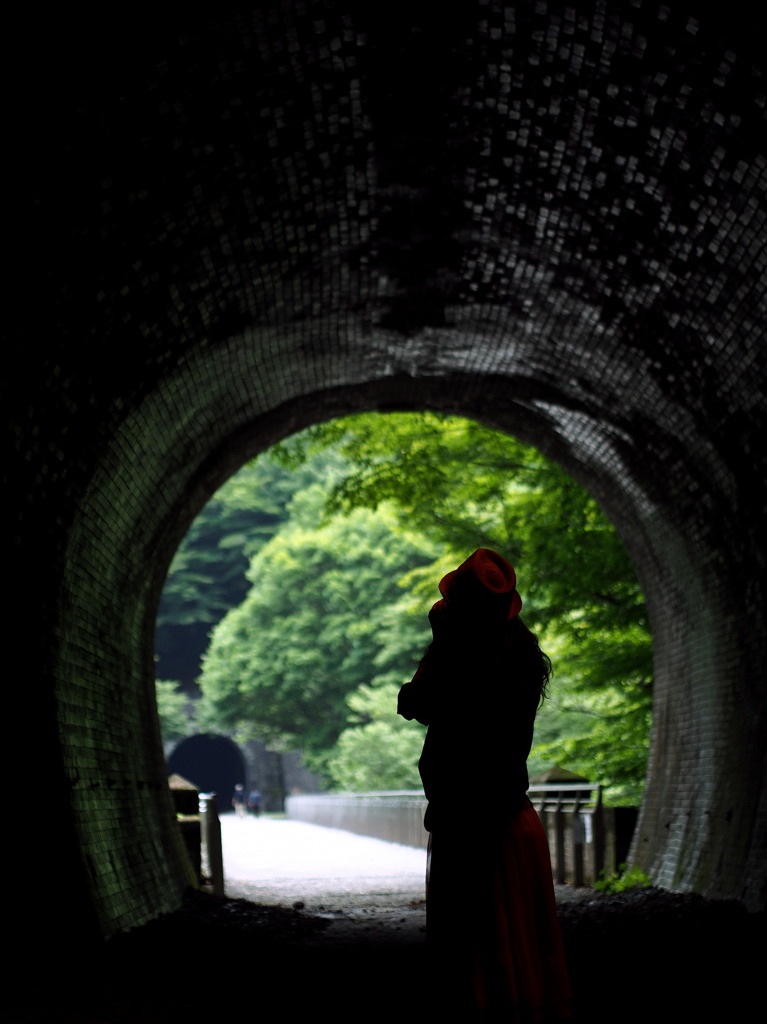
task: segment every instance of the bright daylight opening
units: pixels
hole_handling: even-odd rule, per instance
[[[168,770],[217,795],[222,822],[227,893],[273,903],[305,899],[308,877],[328,879],[325,904],[356,898],[364,887],[422,898],[425,852],[418,761],[426,729],[396,715],[398,689],[411,678],[431,637],[426,613],[438,596],[437,581],[479,546],[497,550],[516,567],[524,620],[554,664],[550,694],[539,710],[528,772],[534,784],[585,781],[601,785],[609,847],[601,862],[608,871],[624,860],[645,777],[651,715],[652,651],[643,597],[625,548],[598,505],[561,469],[532,448],[473,421],[426,412],[357,415],[311,428],[270,449],[229,479],[196,519],[172,562],[156,623],[157,699]],[[593,842],[592,818],[584,814],[585,841]],[[390,794],[362,797],[313,797],[328,794]],[[456,774],[464,770],[461,749],[455,751]],[[456,813],[471,821],[471,807],[456,807]],[[340,824],[342,833],[319,827]]]

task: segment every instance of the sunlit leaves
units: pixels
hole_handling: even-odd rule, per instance
[[[296,501],[295,518],[254,557],[248,575],[253,587],[243,603],[227,615],[214,632],[200,682],[209,706],[217,710],[221,724],[233,727],[250,720],[266,740],[296,747],[322,760],[347,724],[346,696],[363,682],[369,682],[382,672],[399,665],[402,683],[412,674],[412,650],[386,639],[388,608],[403,595],[397,581],[408,569],[432,560],[437,550],[425,540],[419,548],[408,535],[396,529],[391,512],[358,510],[323,527],[309,526],[310,510],[318,498],[310,489]]]
[[[156,680],[155,687],[158,715],[163,740],[167,742],[190,734],[194,729],[194,720],[191,703],[187,695],[179,691],[177,681]]]
[[[349,791],[420,788],[421,782],[417,767],[423,744],[425,729],[416,722],[407,722],[396,714],[397,694],[402,680],[398,676],[395,681],[377,680],[374,686],[363,685],[346,699],[351,710],[350,721],[364,723],[361,727],[346,729],[340,736],[327,765],[327,773],[337,789]]]
[[[359,508],[375,509],[385,503],[395,510],[400,527],[419,531],[444,545],[445,551],[433,565],[415,568],[406,580],[414,602],[426,610],[436,596],[436,580],[479,545],[497,549],[516,565],[524,604],[523,617],[540,635],[554,662],[556,676],[552,703],[540,714],[533,765],[555,760],[612,786],[610,794],[621,801],[638,799],[644,779],[649,730],[652,682],[651,642],[643,598],[624,546],[597,504],[562,470],[530,447],[471,421],[431,413],[359,415],[314,427],[279,447],[276,458],[296,467],[314,451],[339,450],[352,465],[331,490],[323,510],[327,520]]]

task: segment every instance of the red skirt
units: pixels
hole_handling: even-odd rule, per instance
[[[536,811],[530,801],[502,830],[489,830],[481,836],[467,834],[466,822],[440,829],[430,837],[427,867],[427,946],[430,963],[430,985],[434,1004],[453,1012],[460,1011],[465,1019],[523,1022],[568,1019],[570,991],[556,908],[547,840]]]

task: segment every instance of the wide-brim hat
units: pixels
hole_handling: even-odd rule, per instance
[[[522,600],[516,589],[516,574],[510,563],[494,550],[480,547],[456,569],[444,576],[439,583],[439,589],[448,607],[480,614],[485,613],[494,618],[509,620],[518,615],[522,607]]]

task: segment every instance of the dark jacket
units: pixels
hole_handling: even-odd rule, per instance
[[[429,727],[418,767],[429,804],[424,826],[430,831],[446,828],[471,814],[481,825],[502,827],[524,805],[528,783],[526,761],[531,747],[542,672],[538,649],[506,640],[499,642],[485,636],[457,636],[438,639],[429,649],[412,681],[400,689],[397,712],[408,720],[415,719]]]

